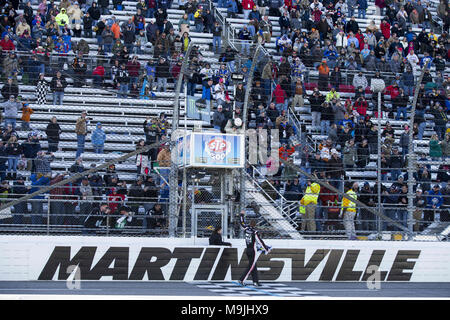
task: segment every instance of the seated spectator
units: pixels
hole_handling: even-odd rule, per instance
[[[222,237],[222,227],[219,226],[215,228],[212,234],[209,239],[209,245],[218,246],[227,246],[231,247],[232,246],[231,243],[225,242],[223,242]]]

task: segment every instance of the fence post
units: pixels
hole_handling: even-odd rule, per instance
[[[48,203],[47,218],[47,235],[49,235],[50,225],[50,195],[48,195],[47,200],[48,198]]]

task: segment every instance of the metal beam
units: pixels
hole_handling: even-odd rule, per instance
[[[174,102],[172,126],[172,136],[170,141],[171,159],[171,166],[169,176],[169,237],[176,237],[176,230],[178,222],[178,170],[176,150],[176,133],[178,129],[179,121],[179,98],[183,79],[189,59],[190,53],[195,42],[190,42],[186,51],[185,58],[184,58],[178,78],[176,86]],[[185,105],[185,112],[187,111]]]
[[[407,194],[408,202],[408,227],[411,232],[413,231],[413,214],[415,209],[414,204],[414,197],[415,199],[414,190],[415,180],[413,176],[414,172],[414,166],[416,155],[414,151],[413,134],[413,130],[414,120],[419,91],[420,91],[420,85],[423,79],[427,66],[426,60],[422,69],[418,80],[416,84],[413,100],[411,112],[409,122],[409,133],[408,156],[408,166],[407,170],[408,174],[408,179],[407,183],[408,187],[408,196]]]
[[[251,68],[248,79],[245,93],[244,102],[242,113],[242,124],[243,132],[246,132],[246,127],[248,115],[248,102],[250,94],[252,88],[254,71],[255,70],[258,57],[261,46],[262,45],[258,44],[255,51],[252,62]],[[245,167],[241,169],[240,184],[240,210],[243,210],[245,207],[245,179],[246,181]],[[247,145],[246,137],[244,135],[244,152],[246,151]]]

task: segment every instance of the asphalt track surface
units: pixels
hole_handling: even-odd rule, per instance
[[[90,281],[83,281],[79,283],[79,289],[69,289],[66,281],[0,281],[0,299],[18,298],[51,297],[57,295],[63,298],[68,297],[83,299],[83,296],[99,297],[127,296],[133,298],[157,297],[162,299],[179,298],[190,298],[194,299],[205,298],[220,298],[224,299],[235,297],[244,299],[248,297],[271,298],[301,298],[315,299],[340,298],[450,298],[450,283],[430,283],[382,282],[379,289],[368,289],[367,283],[345,282],[281,282],[262,283],[263,287],[254,287],[250,284],[244,287],[239,286],[236,282],[203,282],[199,283],[179,282]]]

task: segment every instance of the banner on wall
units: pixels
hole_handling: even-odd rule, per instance
[[[73,265],[77,268],[81,280],[142,280],[175,281],[226,281],[237,280],[248,263],[242,240],[231,240],[233,248],[195,245],[190,239],[128,239],[124,242],[122,238],[80,237],[16,237],[0,236],[0,280],[67,280],[70,275],[66,270],[74,270]],[[327,241],[300,241],[268,240],[274,248],[270,254],[259,256],[257,261],[261,280],[272,281],[368,281],[372,275],[374,268],[379,271],[379,281],[444,282],[450,282],[450,247],[444,243],[379,242]]]
[[[188,167],[211,168],[243,168],[245,159],[244,152],[244,135],[236,134],[226,134],[211,132],[191,132],[177,139],[177,157],[179,166],[185,165]]]
[[[211,119],[211,115],[210,114],[211,110],[210,105],[211,104],[204,100],[206,99],[202,99],[192,96],[187,96],[187,117],[193,119],[201,120],[210,123]]]

